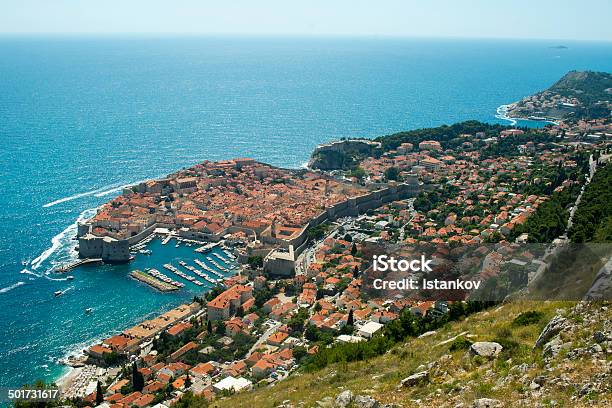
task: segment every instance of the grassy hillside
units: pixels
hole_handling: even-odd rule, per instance
[[[575,97],[586,105],[603,100],[611,100],[611,95],[609,89],[612,89],[612,74],[604,72],[584,71],[570,71],[548,89],[551,91],[567,97]]]
[[[567,302],[523,302],[503,305],[471,316],[462,321],[449,324],[432,335],[398,344],[386,354],[366,361],[333,364],[319,371],[309,373],[299,372],[271,387],[264,387],[215,401],[210,405],[214,407],[301,407],[334,406],[333,401],[343,390],[350,390],[356,395],[370,395],[382,404],[394,404],[399,407],[434,406],[439,407],[472,406],[474,399],[491,398],[501,401],[502,406],[579,406],[610,406],[612,392],[610,370],[612,363],[609,351],[612,342],[603,342],[603,351],[594,339],[593,333],[606,327],[610,330],[611,309],[597,304],[578,304]],[[542,349],[533,350],[534,343],[549,320],[558,313],[566,317],[565,329],[558,337],[563,346],[556,357],[544,357]],[[495,340],[505,348],[493,361],[465,355],[470,342]],[[422,370],[429,371],[429,381],[409,387],[399,385],[403,378]]]

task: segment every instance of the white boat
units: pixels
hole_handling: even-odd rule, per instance
[[[59,296],[63,295],[63,292],[60,290],[56,291],[55,290],[54,295],[55,297],[59,297]]]
[[[65,278],[68,280],[72,280],[75,278],[73,277],[75,276],[69,275]]]
[[[90,314],[93,310],[92,308],[86,308],[85,311],[86,314]]]

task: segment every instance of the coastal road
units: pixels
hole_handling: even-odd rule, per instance
[[[296,275],[307,275],[308,268],[310,264],[316,262],[315,255],[319,248],[323,245],[324,241],[328,238],[334,238],[337,234],[339,227],[344,226],[346,222],[339,223],[341,224],[332,223],[334,226],[329,234],[325,237],[318,241],[316,241],[314,245],[309,245],[298,257],[296,261],[295,266]]]
[[[276,323],[263,333],[259,338],[246,355],[248,356],[254,352],[258,347],[265,343],[270,336],[281,326],[281,322],[274,322]]]
[[[406,226],[410,223],[417,213],[415,209],[414,208],[414,203],[416,199],[417,198],[409,198],[407,202],[408,206],[407,210],[409,211],[410,215],[410,220],[400,228],[399,235],[399,241],[403,241],[405,237],[405,230]]]

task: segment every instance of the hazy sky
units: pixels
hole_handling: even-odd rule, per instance
[[[595,40],[612,41],[612,0],[604,0],[346,0],[222,0],[218,1],[200,0],[0,0],[0,32],[9,33],[153,33],[333,35],[520,38]]]

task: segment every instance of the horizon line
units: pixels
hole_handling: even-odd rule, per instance
[[[70,37],[74,38],[99,37],[175,37],[201,37],[216,38],[223,37],[246,38],[302,38],[365,39],[408,39],[431,40],[483,40],[516,41],[585,42],[612,43],[612,39],[584,39],[525,37],[491,37],[457,36],[406,35],[386,34],[324,33],[246,33],[214,32],[53,32],[36,32],[0,31],[0,37]]]

